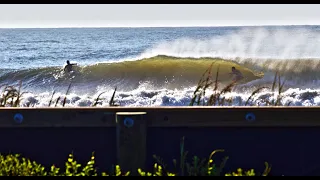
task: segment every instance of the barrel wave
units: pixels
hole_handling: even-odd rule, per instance
[[[117,86],[121,90],[133,90],[139,87],[140,83],[148,83],[157,89],[158,88],[178,89],[195,86],[201,76],[210,66],[212,64],[212,71],[216,71],[218,66],[220,76],[219,80],[223,83],[227,83],[231,82],[232,78],[229,74],[231,71],[231,67],[234,66],[241,70],[246,78],[245,82],[247,82],[261,78],[263,76],[255,74],[255,72],[233,61],[214,58],[183,58],[164,56],[157,56],[155,57],[132,61],[125,61],[109,63],[100,63],[91,65],[74,67],[74,72],[69,74],[63,72],[63,67],[34,68],[30,69],[10,71],[5,73],[0,77],[0,81],[10,83],[21,80],[25,86],[30,87],[38,86],[40,88],[57,87],[63,87],[72,82],[76,88],[78,85],[79,87],[83,86],[95,88],[99,85],[104,85],[113,87]]]

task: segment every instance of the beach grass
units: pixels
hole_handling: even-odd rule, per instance
[[[220,65],[217,66],[217,70],[214,78],[213,75],[212,70],[214,63],[212,63],[206,71],[202,75],[196,87],[191,100],[189,106],[222,106],[226,105],[231,106],[233,102],[232,97],[228,98],[225,98],[225,94],[232,92],[238,83],[241,83],[242,80],[238,81],[233,81],[221,88],[220,89],[221,82],[219,77],[220,71]],[[261,104],[256,102],[259,100],[266,103],[267,106],[288,106],[292,103],[290,102],[286,104],[282,104],[281,101],[283,99],[283,95],[282,95],[285,83],[285,79],[283,82],[281,79],[281,75],[276,71],[273,83],[272,82],[272,87],[267,87],[265,86],[259,87],[252,91],[251,95],[246,99],[244,106],[249,106],[251,101],[251,105],[255,105],[259,106]],[[253,97],[265,89],[271,89],[272,95],[277,95],[275,100],[269,101],[265,98],[259,98],[252,102]],[[205,96],[208,91],[212,93],[207,100]],[[240,106],[243,104],[239,104]]]
[[[0,107],[17,107],[19,106],[21,101],[23,97],[22,96],[27,92],[21,92],[22,83],[23,82],[19,81],[18,85],[4,85],[4,87],[1,94],[0,101]]]

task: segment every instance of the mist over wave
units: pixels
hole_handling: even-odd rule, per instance
[[[192,38],[181,38],[171,41],[164,41],[156,45],[142,53],[141,58],[154,57],[152,56],[163,55],[181,57],[219,57],[225,59],[246,59],[250,58],[255,59],[299,59],[320,58],[320,31],[301,28],[287,29],[289,28],[278,28],[274,29],[264,28],[247,28],[221,35],[216,35],[209,38],[196,39]]]

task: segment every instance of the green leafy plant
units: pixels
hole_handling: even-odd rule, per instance
[[[0,155],[0,176],[46,176],[47,172],[45,171],[45,167],[38,163],[29,159],[22,157],[18,154],[10,154],[8,155]]]
[[[233,172],[225,174],[225,176],[260,176],[256,174],[254,169],[252,169],[245,171],[241,168],[238,168],[236,172]],[[271,168],[267,162],[265,162],[265,165],[266,167],[264,171],[261,175],[262,176],[266,176],[270,173],[271,169]]]
[[[138,173],[142,176],[221,176],[223,168],[224,168],[229,157],[224,157],[220,165],[218,167],[214,162],[213,157],[216,153],[225,151],[223,149],[219,149],[211,152],[210,156],[209,156],[208,160],[204,159],[200,159],[198,156],[194,156],[191,163],[187,162],[186,159],[188,152],[189,151],[185,151],[184,144],[184,136],[180,143],[180,162],[178,166],[176,158],[172,161],[176,170],[173,172],[169,172],[166,167],[168,167],[161,158],[155,155],[153,156],[156,162],[154,165],[153,172],[146,172],[139,168]],[[266,162],[266,168],[262,175],[268,175],[271,169]],[[228,176],[238,175],[240,174],[229,173],[224,175]],[[245,175],[250,172],[252,176],[251,170],[244,173]],[[234,173],[239,173],[238,171]]]
[[[111,174],[112,175],[107,174],[109,173],[104,172],[103,171],[102,176],[129,176],[130,175],[130,171],[126,172],[122,172],[121,169],[122,168],[118,165],[112,167],[113,171]]]
[[[52,165],[48,172],[43,165],[39,164],[35,161],[22,157],[18,154],[0,155],[0,176],[98,176],[99,174],[102,176],[129,176],[131,172],[122,172],[119,165],[114,166],[111,173],[103,172],[98,174],[95,165],[95,157],[93,152],[90,159],[84,167],[76,161],[73,154],[69,154],[69,156],[65,164],[65,172],[61,171],[61,168]],[[221,176],[222,169],[225,165],[228,158],[225,158],[222,162],[218,168],[212,159],[213,155],[218,152],[223,152],[223,150],[216,150],[211,153],[207,162],[205,159],[199,160],[201,159],[196,156],[193,157],[192,163],[185,162],[185,159],[187,152],[183,152],[183,158],[179,167],[182,168],[177,172],[171,172],[167,171],[166,166],[161,158],[155,156],[156,161],[159,161],[159,163],[155,163],[153,168],[153,172],[144,172],[141,168],[137,169],[140,176]],[[239,169],[235,172],[224,174],[227,176],[255,176],[256,174],[253,169],[246,171],[241,170],[243,169]],[[262,175],[263,176],[267,176],[272,168],[266,162],[266,168]]]
[[[141,170],[143,169],[139,168],[138,171],[139,175],[142,176],[176,176],[176,174],[168,172],[165,173],[163,170],[163,167],[160,165],[156,163],[154,165],[154,169],[152,173],[150,172],[145,172]]]

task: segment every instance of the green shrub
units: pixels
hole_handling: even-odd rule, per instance
[[[98,174],[95,165],[95,158],[93,153],[91,158],[84,167],[75,160],[71,153],[65,164],[65,170],[63,173],[60,168],[59,168],[54,165],[52,165],[49,171],[46,171],[46,168],[42,165],[36,162],[21,156],[18,154],[0,155],[0,176],[98,176]],[[186,163],[187,176],[200,176],[204,175],[211,176],[216,176],[220,175],[219,170],[214,164],[210,165],[214,161],[211,159],[206,166],[204,164],[204,160],[201,161],[195,156],[192,164]],[[183,174],[177,173],[167,171],[161,164],[155,163],[153,172],[145,172],[140,168],[137,170],[140,176],[178,176]],[[129,176],[131,172],[122,172],[120,166],[116,165],[112,173],[102,172],[99,176]],[[225,174],[225,176],[254,176],[256,175],[253,169],[246,171],[241,170],[243,169],[239,169],[235,172]],[[265,171],[262,175],[265,176],[271,171],[267,164],[267,167]]]
[[[93,152],[90,159],[84,167],[75,160],[73,154],[70,154],[65,164],[64,173],[61,169],[53,164],[48,172],[43,165],[29,159],[22,157],[18,154],[0,155],[0,176],[99,176],[95,164],[95,157]],[[194,156],[191,163],[186,162],[188,151],[185,151],[184,144],[184,136],[180,143],[180,160],[178,164],[176,158],[173,161],[176,171],[171,171],[167,170],[166,165],[163,160],[155,155],[153,157],[156,162],[153,168],[153,172],[144,172],[141,168],[137,169],[140,176],[219,176],[224,175],[221,173],[228,159],[226,156],[218,167],[213,160],[213,156],[218,152],[224,152],[224,150],[216,150],[211,153],[208,159],[201,159],[196,156]],[[116,164],[111,173],[103,172],[99,175],[104,176],[129,176],[131,172],[122,172],[120,166]],[[253,169],[244,172],[240,167],[236,172],[227,173],[225,176],[255,176],[257,175]],[[272,168],[265,162],[266,167],[265,171],[260,175],[267,176]]]
[[[239,168],[238,168],[236,172],[233,172],[225,174],[225,176],[257,176],[257,174],[256,174],[254,169],[246,170],[248,171],[243,171],[243,169]],[[261,175],[262,176],[267,176],[271,170],[271,166],[270,168],[269,165],[266,161],[265,165],[266,167],[264,171]]]
[[[176,159],[174,159],[173,162],[175,169],[179,169],[175,172],[171,172],[166,169],[166,165],[163,160],[155,155],[153,157],[157,163],[154,164],[153,172],[145,172],[141,169],[138,169],[138,173],[142,176],[221,176],[223,168],[224,168],[229,157],[224,157],[223,161],[221,162],[219,166],[214,163],[213,157],[216,153],[225,151],[221,149],[215,150],[209,156],[208,160],[204,159],[200,159],[198,156],[194,156],[191,163],[187,161],[188,151],[185,151],[184,141],[185,139],[183,136],[180,143],[180,160],[178,164]],[[228,173],[224,176],[259,176],[259,174],[256,174],[253,169],[243,172],[241,168],[238,168],[237,172]],[[270,173],[271,168],[268,163],[265,163],[266,167],[264,171],[261,175],[266,176]]]
[[[23,157],[21,159],[20,155],[16,154],[14,155],[10,154],[5,156],[4,155],[0,155],[0,176],[46,176],[47,174],[45,170],[45,167],[38,163],[34,161],[32,161]]]

